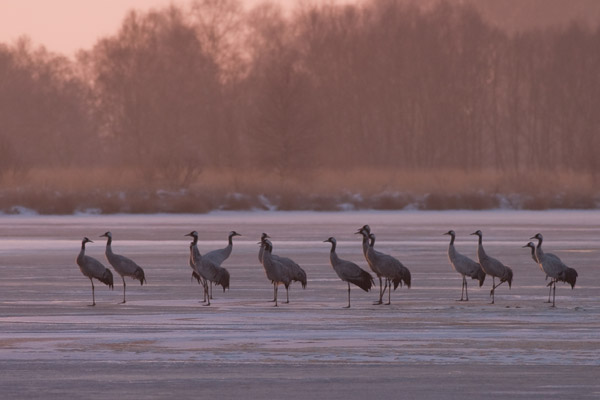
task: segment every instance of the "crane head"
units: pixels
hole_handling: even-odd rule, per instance
[[[525,245],[521,247],[524,248],[530,248],[535,249],[535,244],[533,242],[529,242]]]
[[[99,236],[102,237],[112,238],[112,233],[109,231],[106,232],[102,235]]]
[[[198,237],[198,233],[197,231],[193,231],[189,233],[184,235],[184,236],[188,236],[196,238]]]
[[[92,243],[94,242],[87,237],[84,237],[82,241],[83,244],[88,243]]]
[[[239,236],[243,236],[235,231],[232,231],[229,233],[229,237]]]
[[[329,238],[323,241],[324,242],[336,243],[336,239],[333,237],[329,237]]]
[[[530,238],[531,239],[536,239],[540,241],[540,243],[543,239],[543,235],[541,233],[537,233],[536,235]]]
[[[455,231],[451,230],[447,231],[449,232],[444,233],[444,235],[449,235],[453,237],[455,236]]]
[[[477,231],[470,234],[471,235],[476,235],[480,237],[481,239],[482,235],[483,235],[481,230],[477,230]]]

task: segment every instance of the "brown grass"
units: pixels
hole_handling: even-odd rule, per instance
[[[15,204],[35,209],[43,213],[70,213],[76,210],[98,208],[107,213],[118,212],[204,212],[215,208],[236,209],[261,208],[258,196],[265,196],[280,209],[336,209],[340,203],[353,203],[356,208],[399,209],[417,202],[421,208],[432,209],[463,208],[485,209],[499,207],[499,195],[516,195],[519,201],[513,207],[538,209],[553,208],[596,208],[600,198],[600,192],[590,176],[573,172],[553,173],[542,172],[512,173],[501,173],[494,171],[476,171],[472,172],[456,170],[404,171],[390,169],[360,168],[349,170],[311,170],[283,178],[277,172],[254,169],[208,169],[203,171],[195,182],[183,191],[173,186],[172,182],[143,180],[138,178],[135,171],[112,168],[81,169],[71,168],[30,170],[27,174],[4,176],[0,193],[0,209],[6,210]]]

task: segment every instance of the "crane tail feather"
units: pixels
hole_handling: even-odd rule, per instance
[[[114,283],[113,276],[112,272],[108,269],[106,269],[101,277],[98,277],[98,280],[103,283],[109,286],[110,290],[114,288]]]
[[[133,275],[134,279],[139,280],[141,285],[143,286],[144,282],[145,284],[146,282],[145,274],[142,268],[138,267],[135,271]]]

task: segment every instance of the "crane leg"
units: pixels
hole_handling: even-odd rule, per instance
[[[554,279],[554,283],[552,287],[553,292],[552,305],[551,307],[555,308],[555,299],[556,283],[556,279]]]
[[[278,307],[277,297],[278,291],[278,287],[277,283],[274,283],[275,302],[275,307]]]
[[[379,277],[380,279],[380,284],[382,289],[381,289],[380,293],[380,297],[378,301],[374,303],[374,305],[378,305],[383,304],[383,302],[382,300],[385,293],[388,288],[388,282],[386,278],[385,282],[386,283],[382,285],[381,282],[381,277]]]
[[[388,303],[387,301],[386,305],[391,305],[391,287],[392,283],[390,279],[386,279],[386,284],[388,291]]]
[[[348,281],[348,305],[343,308],[350,308],[350,284]]]
[[[212,282],[209,283],[209,288],[210,292],[209,299],[213,299],[212,292]]]
[[[551,281],[550,284],[546,285],[548,286],[550,290],[549,289],[548,301],[547,299],[546,303],[551,303],[550,299],[552,291],[552,282],[554,281]]]
[[[123,286],[123,301],[119,304],[125,304],[126,302],[126,283],[124,277],[125,276],[122,276]]]
[[[379,287],[379,300],[373,304],[377,305],[382,304],[382,299],[384,294],[384,290],[381,276],[378,276],[380,284]]]
[[[210,302],[211,297],[209,295],[209,287],[211,286],[211,282],[209,280],[205,279],[203,284],[204,292],[205,304],[202,305],[206,306],[210,306],[211,303]]]
[[[269,301],[272,302],[276,302],[277,298],[276,297],[276,287],[274,283],[274,291],[273,300]]]
[[[89,306],[94,306],[96,305],[95,300],[95,294],[94,285],[92,279],[93,278],[90,278],[91,286],[92,284],[92,289],[93,303],[88,305]]]
[[[286,286],[286,304],[289,304],[289,286]]]
[[[466,286],[466,278],[463,276],[461,288],[461,296],[460,300],[456,300],[459,301],[464,301],[463,298]],[[468,300],[468,293],[467,295],[467,302]]]
[[[465,276],[463,276],[464,285],[465,289],[465,293],[466,299],[465,301],[469,301],[468,294],[468,284]],[[461,293],[461,297],[462,299],[462,295]]]
[[[501,282],[497,285],[494,284],[495,283],[495,279],[493,278],[493,287],[491,291],[491,294],[493,299],[491,304],[494,304],[494,297],[495,289],[505,282],[506,281],[499,281]]]

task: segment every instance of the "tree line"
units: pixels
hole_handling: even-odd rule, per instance
[[[196,0],[187,5],[129,12],[116,34],[99,39],[93,48],[80,51],[75,60],[47,52],[24,39],[14,44],[0,44],[0,170],[3,174],[25,172],[30,168],[116,166],[135,171],[139,179],[168,181],[184,187],[193,182],[204,167],[250,168],[276,171],[281,178],[317,168],[339,169],[368,166],[404,170],[489,170],[522,173],[529,171],[569,171],[597,177],[600,170],[600,112],[600,30],[579,24],[507,33],[484,20],[477,8],[467,3],[439,2],[425,8],[399,0],[378,0],[355,5],[300,5],[289,13],[268,2],[246,11],[237,0]]]

